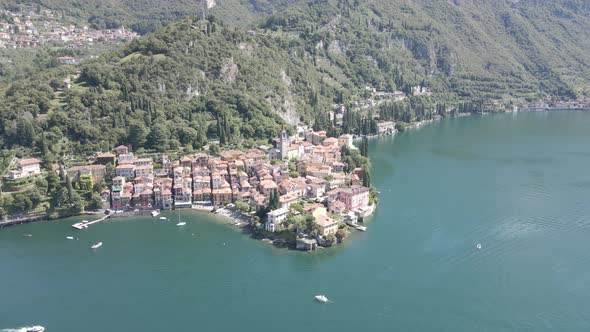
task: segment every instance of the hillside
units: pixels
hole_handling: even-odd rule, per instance
[[[122,26],[127,26],[140,33],[144,34],[158,29],[169,23],[188,16],[200,16],[212,14],[235,26],[246,26],[261,17],[271,14],[277,10],[283,8],[294,0],[170,0],[166,1],[152,0],[7,0],[0,4],[0,8],[27,8],[31,10],[48,9],[62,15],[66,18],[76,20],[80,24],[87,24],[97,29],[114,28]]]
[[[369,96],[368,87],[381,91],[401,90],[409,93],[418,84],[433,91],[432,96],[413,97],[403,104],[403,120],[408,121],[430,115],[437,105],[459,106],[464,102],[487,102],[512,103],[533,102],[548,96],[566,99],[590,94],[590,41],[585,38],[585,32],[590,31],[590,7],[586,2],[570,0],[548,1],[531,0],[511,1],[456,0],[452,2],[432,2],[425,0],[323,0],[319,1],[298,1],[244,29],[211,16],[207,19],[185,18],[138,39],[123,47],[81,64],[79,77],[73,68],[53,68],[28,79],[16,82],[7,89],[0,105],[1,137],[5,155],[14,154],[47,156],[54,161],[57,156],[86,154],[129,142],[136,148],[163,151],[180,147],[199,148],[210,139],[217,139],[224,145],[247,146],[269,142],[285,124],[308,123],[319,129],[334,130],[327,111],[335,104],[361,102]],[[357,129],[368,124],[362,117],[371,115],[364,111],[351,117]],[[64,91],[57,89],[65,77],[74,82],[72,88]],[[141,5],[138,1],[113,1],[113,12],[125,4]],[[222,17],[232,17],[231,11],[224,12],[221,0],[215,6]],[[247,1],[248,5],[274,3],[271,7],[288,3]],[[182,1],[168,3],[178,7]],[[256,12],[250,10],[237,16]]]
[[[400,66],[415,75],[433,79],[437,89],[456,92],[461,98],[483,97],[488,98],[519,97],[535,97],[538,93],[573,97],[577,92],[588,95],[590,76],[590,41],[585,37],[590,28],[590,3],[582,1],[544,1],[534,0],[512,1],[469,0],[448,2],[421,0],[389,0],[355,1],[340,0],[334,1],[299,2],[287,10],[269,18],[265,26],[272,29],[304,34],[310,48],[316,46],[319,56],[338,59],[342,55],[352,61],[373,61],[375,72],[371,78],[374,84],[388,84],[392,65]]]

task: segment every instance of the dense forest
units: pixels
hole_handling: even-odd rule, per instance
[[[477,111],[484,102],[516,103],[533,102],[548,95],[566,99],[589,94],[590,70],[590,40],[585,38],[585,32],[590,31],[590,8],[585,1],[461,1],[445,2],[386,0],[364,1],[354,0],[284,1],[243,1],[250,9],[238,15],[254,15],[257,19],[240,28],[226,6],[233,2],[215,2],[207,19],[196,16],[186,17],[76,67],[47,65],[45,69],[14,82],[0,95],[0,157],[7,161],[14,155],[43,157],[46,164],[111,148],[117,144],[130,143],[136,149],[162,151],[184,147],[190,149],[199,148],[212,139],[226,146],[250,146],[269,142],[283,126],[302,122],[334,134],[345,132],[361,134],[375,131],[374,113],[385,119],[409,122],[445,113],[449,107]],[[60,9],[82,16],[95,4],[95,13],[115,13],[126,7],[125,20],[154,24],[153,15],[166,8],[145,2],[112,0],[107,2],[67,2]],[[429,87],[433,95],[412,97],[399,105],[388,103],[371,112],[353,111],[358,102],[369,98],[368,88],[383,91],[401,90],[409,93],[414,86]],[[336,104],[346,104],[348,110],[339,129],[331,112]],[[171,7],[181,8],[185,1],[167,1]],[[178,10],[173,19],[189,14],[189,10]],[[64,79],[73,82],[71,88],[63,89]],[[39,2],[47,7],[60,1]]]

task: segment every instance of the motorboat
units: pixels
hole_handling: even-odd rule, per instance
[[[151,213],[152,217],[154,217],[154,218],[158,216],[160,213],[158,210],[153,210]]]
[[[66,239],[71,240],[75,239],[74,238],[73,236],[67,236]]]
[[[479,242],[476,246],[476,247],[478,250],[482,249],[482,246]]]
[[[91,246],[91,249],[95,249],[99,248],[104,244],[101,242],[99,242]]]
[[[315,298],[318,302],[323,303],[327,303],[329,301],[327,297],[324,295],[316,295]]]
[[[163,220],[167,220],[167,218],[165,217],[161,217],[158,219]]]
[[[24,331],[27,332],[41,332],[45,331],[45,328],[42,326],[34,326],[30,327],[26,327]]]

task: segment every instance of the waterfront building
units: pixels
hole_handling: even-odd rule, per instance
[[[272,211],[267,214],[267,220],[265,224],[265,230],[272,232],[273,232],[277,231],[279,226],[286,220],[289,212],[289,210],[285,208],[282,208]]]
[[[319,233],[323,236],[327,236],[331,234],[336,234],[337,230],[338,232],[339,221],[336,220],[326,215],[322,216],[315,219],[315,222],[318,227]]]

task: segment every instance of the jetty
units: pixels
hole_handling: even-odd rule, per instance
[[[96,220],[90,221],[84,221],[77,223],[73,224],[72,227],[76,229],[81,230],[88,228],[91,225],[98,223],[107,219],[111,217],[111,215],[115,212],[110,212],[110,213]]]

